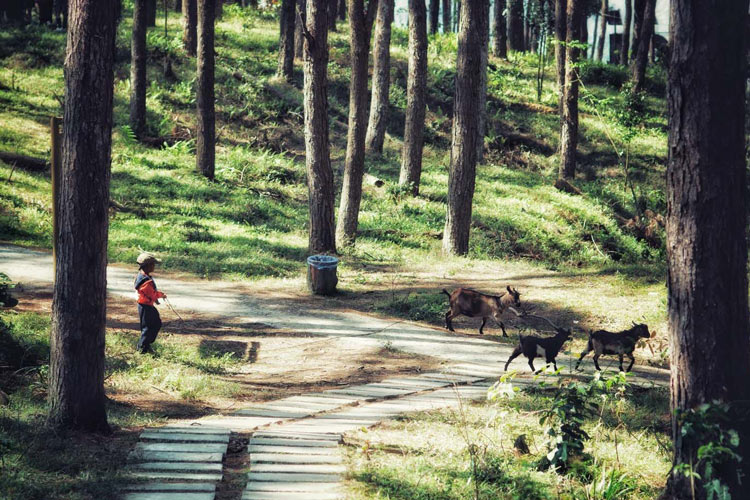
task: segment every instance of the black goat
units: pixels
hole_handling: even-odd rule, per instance
[[[620,371],[624,371],[622,366],[623,356],[627,355],[630,359],[630,364],[625,371],[630,372],[635,360],[633,353],[636,344],[640,338],[649,338],[651,335],[646,324],[634,324],[630,329],[619,332],[611,332],[603,330],[599,330],[594,332],[589,332],[589,339],[586,349],[581,354],[575,368],[577,370],[582,360],[592,349],[595,353],[593,357],[594,363],[597,370],[601,371],[598,360],[601,355],[618,355],[619,359],[619,367]]]
[[[514,350],[505,365],[505,372],[511,361],[522,354],[528,358],[528,362],[532,372],[536,372],[532,361],[538,356],[545,358],[547,364],[552,363],[557,371],[556,358],[564,343],[571,338],[571,330],[558,327],[545,318],[537,316],[524,315],[528,317],[538,317],[545,320],[555,328],[556,333],[553,337],[521,336],[519,333],[519,343]]]

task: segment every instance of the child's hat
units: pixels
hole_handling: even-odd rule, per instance
[[[155,264],[161,263],[161,260],[157,259],[155,255],[149,252],[142,252],[137,258],[137,263],[141,266],[151,263],[157,263]]]

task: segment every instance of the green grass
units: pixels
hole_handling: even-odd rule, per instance
[[[136,143],[127,125],[130,7],[127,2],[118,36],[111,197],[128,210],[112,212],[109,253],[110,261],[130,263],[141,248],[154,251],[164,258],[164,269],[182,270],[201,276],[237,278],[287,277],[302,273],[306,251],[307,200],[302,133],[301,67],[295,68],[295,87],[274,80],[278,25],[273,19],[228,5],[217,31],[217,182],[209,182],[194,172],[194,144],[188,132],[194,128],[194,61],[181,54],[179,17],[170,12],[166,37],[161,26],[149,32],[148,129],[152,135],[178,134],[186,139],[166,148],[149,148]],[[576,181],[587,196],[575,197],[551,188],[555,176],[558,121],[552,108],[556,102],[553,67],[548,65],[541,103],[536,102],[534,57],[514,56],[510,63],[493,60],[489,80],[487,163],[478,168],[470,256],[479,261],[530,259],[557,270],[576,267],[616,268],[628,273],[635,267],[663,274],[664,247],[652,248],[615,222],[615,213],[628,217],[637,212],[608,136],[619,137],[613,116],[590,100],[581,100],[581,177]],[[415,199],[401,195],[397,188],[405,97],[406,35],[403,29],[393,30],[392,111],[384,155],[368,159],[368,170],[386,181],[388,189],[364,188],[357,251],[347,252],[344,266],[355,265],[364,253],[390,259],[405,269],[439,254],[444,219],[456,41],[454,35],[431,36],[428,112],[421,195]],[[60,113],[64,36],[35,27],[29,30],[6,29],[0,33],[0,103],[0,149],[41,156],[48,154],[47,116]],[[11,182],[0,183],[0,239],[19,244],[50,248],[49,177],[15,170]],[[651,120],[635,135],[631,157],[640,202],[657,213],[664,212],[662,173],[666,147],[662,99],[647,100]],[[332,33],[329,94],[334,170],[341,166],[345,141],[349,71],[346,32]],[[610,103],[622,100],[616,87],[601,84],[615,80],[621,69],[593,65],[588,71],[587,92]],[[541,148],[504,144],[506,130],[533,136]],[[178,81],[165,80],[160,69],[165,55],[171,59]],[[0,178],[10,178],[11,168],[0,163]]]
[[[412,414],[384,424],[372,430],[355,432],[349,439],[348,462],[350,470],[349,498],[360,500],[372,498],[442,500],[474,499],[476,484],[481,498],[514,499],[595,499],[644,500],[654,498],[663,486],[670,466],[670,454],[662,445],[669,442],[668,391],[659,389],[641,390],[629,389],[618,416],[614,406],[606,406],[601,415],[585,420],[584,427],[591,437],[585,444],[586,459],[574,462],[566,475],[539,469],[536,465],[545,454],[544,428],[539,422],[539,410],[549,406],[555,390],[543,388],[519,392],[511,399],[504,398],[492,403],[466,404],[462,410],[445,410]],[[527,455],[516,455],[513,443],[520,434],[525,434],[531,453]],[[468,446],[476,448],[474,473]]]
[[[0,406],[0,499],[59,500],[94,500],[110,497],[115,486],[121,481],[122,465],[137,439],[140,427],[161,423],[174,401],[187,407],[196,402],[216,397],[231,397],[240,391],[239,385],[219,377],[239,367],[241,360],[191,343],[162,336],[154,346],[155,356],[134,354],[135,335],[110,330],[107,336],[105,386],[108,395],[107,408],[109,422],[115,432],[110,436],[91,436],[75,433],[60,433],[45,427],[49,370],[49,317],[34,313],[18,313],[11,311],[0,312],[0,386],[9,393],[10,401],[7,406]],[[156,392],[165,401],[155,407],[165,410],[145,411],[127,402],[130,398]],[[10,369],[3,354],[13,354]]]

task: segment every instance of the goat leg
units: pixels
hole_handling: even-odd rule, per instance
[[[486,323],[487,319],[487,317],[483,317],[482,319],[482,323],[479,329],[479,334],[482,335],[483,335],[483,329]]]
[[[620,372],[624,372],[622,364],[623,360],[623,354],[619,354],[618,356],[619,362],[619,368]]]
[[[505,329],[504,324],[501,320],[499,323],[500,326],[504,337],[508,337],[508,336]]]
[[[504,371],[507,371],[509,365],[512,361],[514,359],[519,356],[522,352],[522,349],[520,345],[516,347],[516,348],[512,353],[505,365]]]
[[[598,363],[598,360],[600,356],[599,354],[595,354],[593,357],[593,360],[597,371],[601,371],[601,369]]]
[[[446,328],[452,332],[456,331],[452,328],[452,318],[453,316],[451,315],[452,311],[448,311],[445,315],[445,322]]]
[[[627,370],[625,371],[630,372],[634,364],[635,360],[635,358],[632,353],[629,353],[628,356],[631,359],[630,364]]]

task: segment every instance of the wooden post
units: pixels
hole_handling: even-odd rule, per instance
[[[62,134],[61,128],[62,124],[62,119],[58,117],[51,117],[50,121],[51,135],[51,149],[50,168],[52,192],[52,217],[53,233],[52,237],[53,259],[53,274],[56,269],[56,257],[59,238],[59,226],[58,222],[59,214],[59,206],[62,151],[61,152]]]

